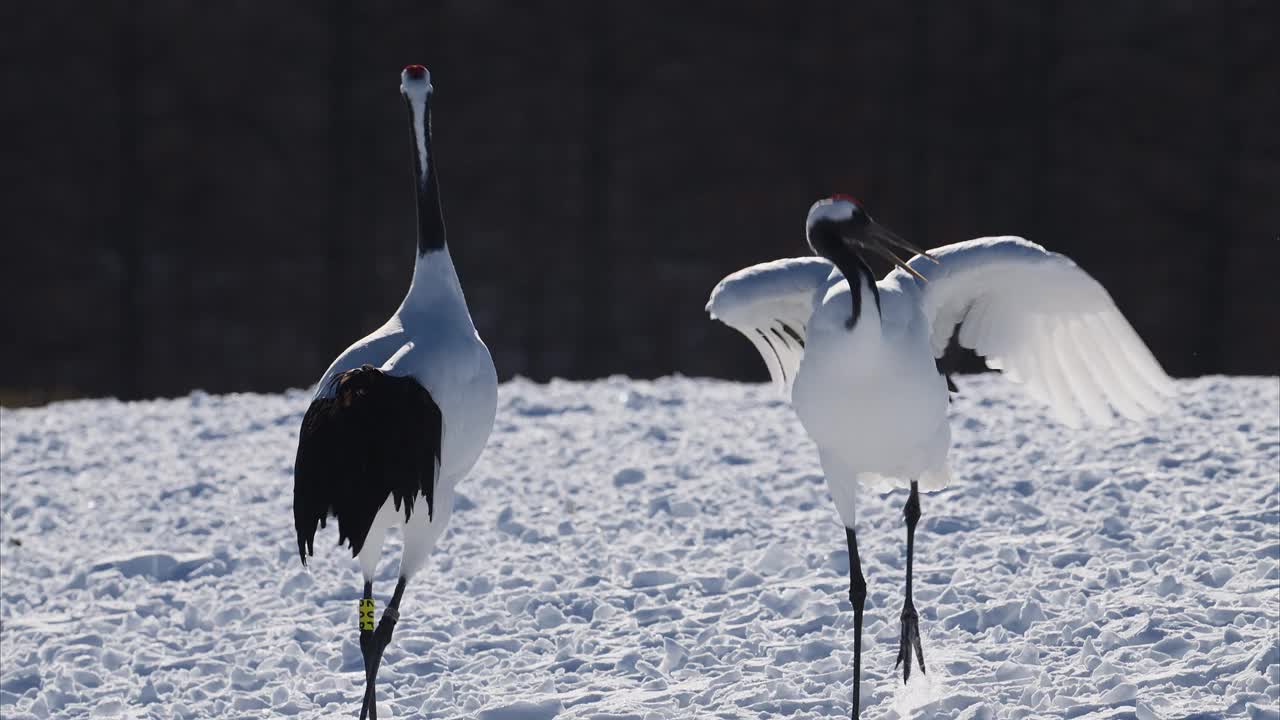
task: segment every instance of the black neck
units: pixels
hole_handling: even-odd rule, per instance
[[[409,108],[418,226],[418,254],[422,255],[445,248],[446,234],[436,172],[436,164],[431,145],[431,124],[430,101],[429,96],[422,109],[423,116],[420,120],[423,128],[421,140],[423,147],[419,148],[418,122],[417,111],[412,101],[406,98]],[[427,167],[422,167],[424,157]]]
[[[876,305],[877,315],[880,311],[880,298],[874,276],[870,268],[859,254],[842,242],[829,245],[824,256],[834,264],[844,276],[850,288],[851,316],[846,323],[846,328],[852,329],[860,318],[862,308],[861,287],[864,282],[870,286]]]

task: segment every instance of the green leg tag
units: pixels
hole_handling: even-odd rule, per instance
[[[362,598],[359,602],[359,617],[360,629],[363,631],[373,631],[375,626],[374,612],[375,610],[375,604],[373,598]]]

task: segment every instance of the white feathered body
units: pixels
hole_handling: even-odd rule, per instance
[[[368,578],[379,558],[386,529],[403,524],[406,533],[405,554],[401,563],[401,574],[411,575],[419,569],[446,528],[451,516],[454,488],[472,469],[485,447],[496,416],[497,378],[491,354],[475,329],[447,248],[418,257],[411,287],[398,311],[381,327],[350,346],[335,359],[318,384],[317,398],[328,392],[329,380],[339,373],[368,364],[396,377],[412,376],[431,394],[443,417],[440,465],[435,491],[435,511],[432,517],[417,509],[406,523],[390,496],[374,520],[359,558]],[[424,510],[428,503],[421,501],[414,506]]]
[[[809,324],[805,352],[792,386],[792,403],[804,428],[820,449],[824,463],[838,464],[841,472],[828,474],[883,490],[915,480],[923,481],[926,490],[942,487],[949,476],[946,459],[951,437],[947,420],[948,393],[945,378],[937,373],[929,343],[928,326],[919,308],[914,285],[881,284],[879,313],[874,296],[866,282],[859,287],[862,297],[860,317],[851,330],[845,326],[852,313],[848,285],[838,271],[816,306]]]
[[[1101,285],[1067,258],[1018,237],[994,237],[957,243],[928,251],[938,262],[917,256],[908,263],[925,281],[897,268],[879,283],[879,314],[868,275],[855,282],[861,295],[861,311],[852,329],[846,325],[852,314],[849,282],[829,261],[814,257],[779,260],[750,267],[725,277],[714,289],[706,310],[751,340],[817,446],[832,493],[844,521],[852,528],[857,483],[881,490],[918,481],[923,491],[943,488],[951,478],[946,458],[950,443],[947,385],[935,364],[958,329],[958,340],[1050,408],[1054,417],[1067,426],[1110,425],[1117,414],[1135,421],[1159,412],[1173,392],[1173,385]]]
[[[489,351],[473,325],[447,249],[419,258],[409,293],[398,310],[382,327],[355,343],[337,357],[321,379],[317,396],[327,391],[329,379],[342,372],[368,363],[392,376],[412,376],[432,395],[444,418],[439,487],[451,488],[474,467],[486,443],[496,415],[497,375]]]

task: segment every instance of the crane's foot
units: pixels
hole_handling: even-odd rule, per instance
[[[377,720],[376,693],[376,678],[384,650],[390,642],[398,617],[398,610],[394,607],[387,607],[375,630],[361,630],[361,650],[365,665],[366,677],[366,688],[360,716],[361,720]]]
[[[895,667],[902,666],[904,683],[908,682],[911,672],[911,652],[914,648],[921,674],[926,673],[926,669],[918,626],[918,615],[912,601],[909,597],[905,602],[901,617],[901,629],[899,650]]]

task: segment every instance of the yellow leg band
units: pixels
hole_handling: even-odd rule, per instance
[[[363,631],[373,631],[375,627],[374,610],[375,612],[375,604],[373,598],[362,598],[359,602],[359,617],[360,629]]]

